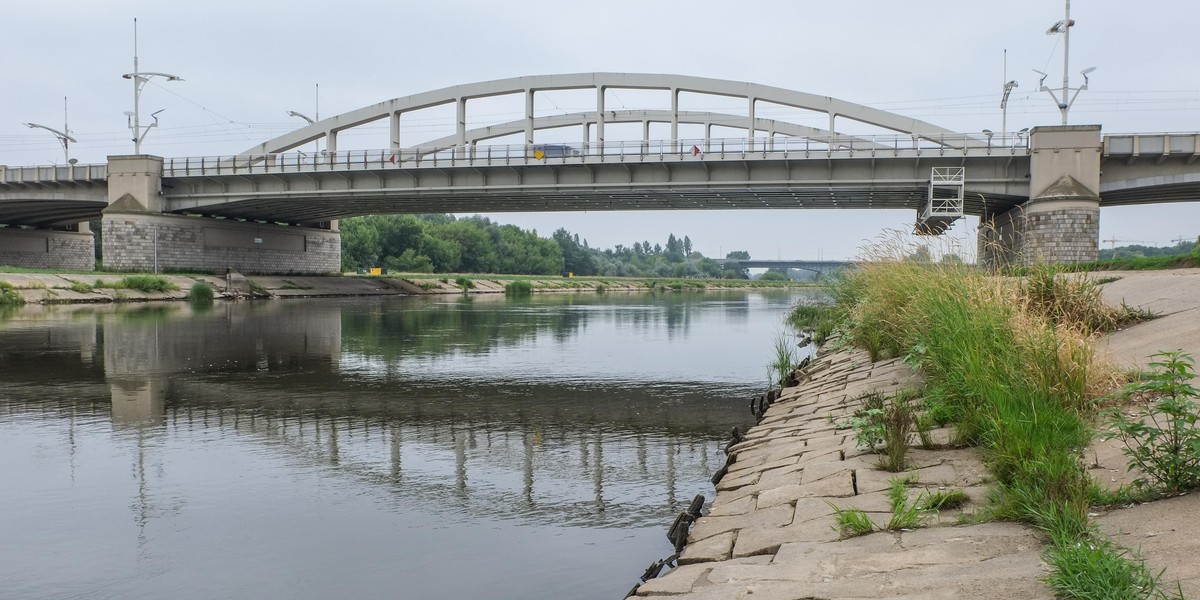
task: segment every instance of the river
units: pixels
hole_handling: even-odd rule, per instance
[[[621,598],[648,564],[671,553],[665,529],[697,492],[713,498],[708,478],[725,460],[719,449],[733,426],[749,423],[748,399],[766,386],[766,367],[784,314],[806,291],[713,293],[544,295],[525,300],[489,297],[276,300],[212,305],[29,306],[0,315],[0,596],[26,599],[293,598]]]

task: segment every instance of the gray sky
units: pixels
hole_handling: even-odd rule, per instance
[[[756,1],[458,2],[406,2],[211,0],[197,2],[60,0],[6,4],[0,63],[8,76],[0,100],[0,164],[25,165],[62,162],[62,151],[51,133],[22,126],[28,120],[61,129],[64,96],[68,97],[73,158],[102,163],[107,155],[133,153],[124,112],[132,110],[132,84],[120,76],[133,70],[132,19],[138,17],[140,69],[182,75],[184,82],[151,81],[142,94],[143,115],[165,108],[142,151],[169,157],[233,154],[304,124],[285,112],[315,113],[318,83],[320,115],[327,117],[393,98],[458,84],[524,75],[600,71],[670,73],[754,82],[830,96],[914,117],[961,132],[1001,129],[999,104],[1007,48],[1007,77],[1020,82],[1009,102],[1008,130],[1059,123],[1060,115],[1031,69],[1049,72],[1048,85],[1062,85],[1062,36],[1043,33],[1064,14],[1060,0]],[[1195,28],[1200,19],[1200,3],[1172,0],[1077,0],[1072,4],[1071,66],[1073,87],[1083,67],[1098,67],[1071,112],[1071,124],[1100,123],[1106,132],[1200,131],[1200,69],[1195,62]],[[697,249],[711,256],[741,248],[760,258],[846,258],[886,228],[909,229],[915,216],[911,211],[773,211],[565,213],[488,215],[547,235],[561,225],[602,248],[642,240],[664,243],[669,232],[691,237]],[[1159,243],[1200,234],[1200,203],[1102,210],[1101,238]],[[520,118],[519,103],[468,104],[475,124]],[[411,124],[431,139],[452,132],[453,113],[432,111]],[[568,93],[537,98],[539,113],[593,109],[580,98]],[[385,148],[386,127],[339,139],[339,147]],[[631,108],[666,108],[656,95],[617,91],[616,103]],[[975,220],[968,220],[950,232],[972,248]]]

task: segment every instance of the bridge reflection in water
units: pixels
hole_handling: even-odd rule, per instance
[[[547,335],[551,346],[573,345],[597,315],[675,336],[700,305],[684,301],[666,302],[647,312],[640,297],[599,303],[566,297],[554,301],[577,304],[554,312],[496,301],[494,310],[471,310],[485,299],[427,302],[414,311],[379,302],[346,310],[340,302],[274,303],[258,306],[220,305],[201,315],[185,305],[127,308],[32,308],[2,328],[5,402],[0,402],[0,414],[37,413],[93,422],[107,417],[115,428],[151,437],[201,431],[217,436],[251,439],[283,457],[339,476],[396,504],[415,505],[458,521],[468,514],[541,523],[613,526],[659,525],[704,488],[728,424],[745,421],[744,382],[645,381],[622,374],[622,360],[608,372],[577,364],[509,364],[503,355]],[[733,322],[747,317],[749,298],[737,294],[719,308]]]
[[[343,299],[218,304],[205,310],[184,305],[29,307],[0,314],[0,453],[13,486],[0,486],[0,555],[7,559],[0,586],[15,597],[97,596],[94,589],[132,599],[168,597],[201,584],[210,596],[270,598],[377,597],[381,590],[403,590],[404,597],[619,598],[646,565],[670,551],[663,530],[696,493],[712,493],[707,479],[723,459],[718,449],[732,425],[748,421],[745,399],[760,389],[770,341],[797,293],[617,295],[574,294],[508,302],[503,297]]]

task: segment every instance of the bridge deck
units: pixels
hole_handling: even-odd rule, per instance
[[[976,215],[1004,211],[1028,198],[1029,149],[1010,140],[988,147],[972,136],[944,136],[936,140],[906,136],[831,136],[824,138],[727,139],[612,142],[601,145],[488,145],[342,152],[326,156],[299,153],[168,159],[164,163],[163,196],[167,212],[275,222],[308,223],[365,214],[385,213],[804,208],[880,208],[920,210],[927,198],[930,168],[937,166],[966,167],[965,212]],[[1103,139],[1102,207],[1145,202],[1200,201],[1200,133],[1108,135]],[[108,202],[105,164],[52,167],[0,167],[0,224],[33,226],[63,225],[97,217]]]

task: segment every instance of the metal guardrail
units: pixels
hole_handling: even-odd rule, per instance
[[[634,161],[690,161],[741,159],[834,158],[939,154],[952,156],[996,154],[1026,155],[1029,151],[1028,137],[1015,134],[984,139],[965,135],[926,138],[915,136],[833,136],[825,138],[746,138],[628,141],[580,144],[478,145],[380,150],[355,150],[321,154],[300,152],[274,154],[174,158],[164,160],[164,177],[381,169],[557,164]]]

